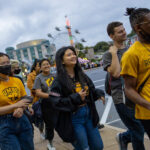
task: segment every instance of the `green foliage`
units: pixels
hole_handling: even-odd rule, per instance
[[[85,53],[81,51],[79,51],[78,57],[84,58],[85,57]]]
[[[102,51],[103,52],[109,49],[109,44],[107,42],[101,41],[102,42],[98,42],[94,47],[94,52]]]
[[[98,60],[94,59],[91,59],[91,62],[96,62]]]
[[[84,49],[84,47],[82,43],[76,43],[75,45],[75,49],[76,48],[80,50]]]
[[[91,46],[85,46],[84,50],[85,49],[87,50],[94,47]]]
[[[135,32],[132,30],[127,36],[127,37],[131,37],[135,35]]]

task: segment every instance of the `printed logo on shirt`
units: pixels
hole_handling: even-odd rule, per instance
[[[16,87],[8,87],[10,88],[6,88],[2,91],[3,95],[8,97],[8,99],[12,100],[10,101],[15,101],[19,99],[19,89]]]
[[[50,77],[52,78],[48,78],[46,81],[46,83],[48,86],[49,88],[51,86],[54,79],[54,77]]]
[[[150,58],[146,60],[144,60],[144,62],[145,66],[146,66],[150,65]]]
[[[82,89],[81,84],[78,82],[76,82],[75,85],[75,92],[77,93],[81,91]],[[87,85],[85,87],[84,85],[84,90],[86,90],[88,96],[89,94],[89,89]]]

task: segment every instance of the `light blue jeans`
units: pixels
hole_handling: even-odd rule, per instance
[[[20,118],[16,118],[11,115],[13,114],[7,114],[9,115],[4,115],[0,116],[0,150],[34,150],[33,138],[33,134],[32,127],[26,115],[24,115]]]
[[[86,105],[87,106],[80,107],[76,112],[72,114],[72,122],[74,129],[74,130],[76,141],[73,143],[71,144],[74,146],[75,150],[102,150],[103,148],[103,143],[99,132],[97,127],[95,128],[94,129],[92,121],[89,107]]]

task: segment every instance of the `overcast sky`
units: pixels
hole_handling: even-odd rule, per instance
[[[80,41],[81,38],[84,38],[87,42],[83,45],[91,46],[95,45],[98,41],[108,41],[110,40],[106,32],[106,27],[109,22],[114,21],[119,21],[123,22],[128,34],[131,30],[129,22],[128,17],[124,15],[126,7],[145,7],[150,8],[150,0],[0,0],[0,51],[4,51],[6,47],[12,46],[15,47],[19,43],[31,40],[38,39],[48,39],[47,33],[52,33],[55,37],[59,32],[55,30],[55,26],[58,26],[63,32],[66,31],[65,26],[65,15],[67,15],[70,21],[72,29],[72,34],[76,36],[77,41]],[[65,43],[64,36],[60,36],[56,41],[58,40]],[[79,35],[74,33],[75,28],[79,30],[81,34]]]

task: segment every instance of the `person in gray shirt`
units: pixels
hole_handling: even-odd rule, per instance
[[[128,128],[126,132],[120,133],[117,134],[116,138],[119,145],[120,150],[127,150],[127,147],[128,143],[132,142],[133,150],[145,150],[144,145],[144,129],[140,121],[135,119],[135,113],[134,108],[129,108],[124,104],[125,98],[124,94],[123,85],[124,81],[122,77],[120,77],[120,70],[121,72],[120,62],[121,58],[128,48],[125,44],[126,38],[127,38],[125,29],[122,23],[120,22],[112,22],[108,24],[107,28],[107,32],[110,37],[113,41],[113,46],[111,46],[107,52],[103,55],[103,64],[104,70],[108,72],[110,74],[111,80],[111,86],[110,84],[111,90],[111,95],[115,105],[117,111],[122,121],[126,126]]]
[[[116,74],[115,76],[111,76],[112,80],[111,78],[111,95],[113,99],[114,103],[115,104],[124,103],[123,98],[122,83],[123,78],[122,77],[118,77]],[[113,58],[115,57],[111,55],[114,55],[109,51],[107,51],[103,56],[103,67],[106,72],[107,70],[107,68],[111,66],[112,62],[112,56]],[[117,60],[120,64],[121,58],[124,53],[124,52],[129,48],[125,47],[122,49],[118,49],[116,53],[116,57],[118,57],[117,59],[119,60]],[[116,65],[116,67],[115,70],[117,67]],[[117,71],[119,72],[118,69]],[[112,47],[111,48],[112,50]],[[120,67],[119,68],[120,70]]]
[[[57,120],[57,116],[58,112],[57,111],[53,109],[52,105],[49,99],[50,92],[52,83],[54,79],[54,76],[50,74],[50,61],[47,59],[42,59],[40,63],[39,63],[42,73],[41,73],[36,77],[33,88],[35,91],[37,96],[40,98],[41,102],[41,106],[43,119],[45,123],[46,127],[46,140],[47,138],[49,142],[47,146],[48,150],[55,150],[55,147],[53,145],[54,132],[55,124]]]

